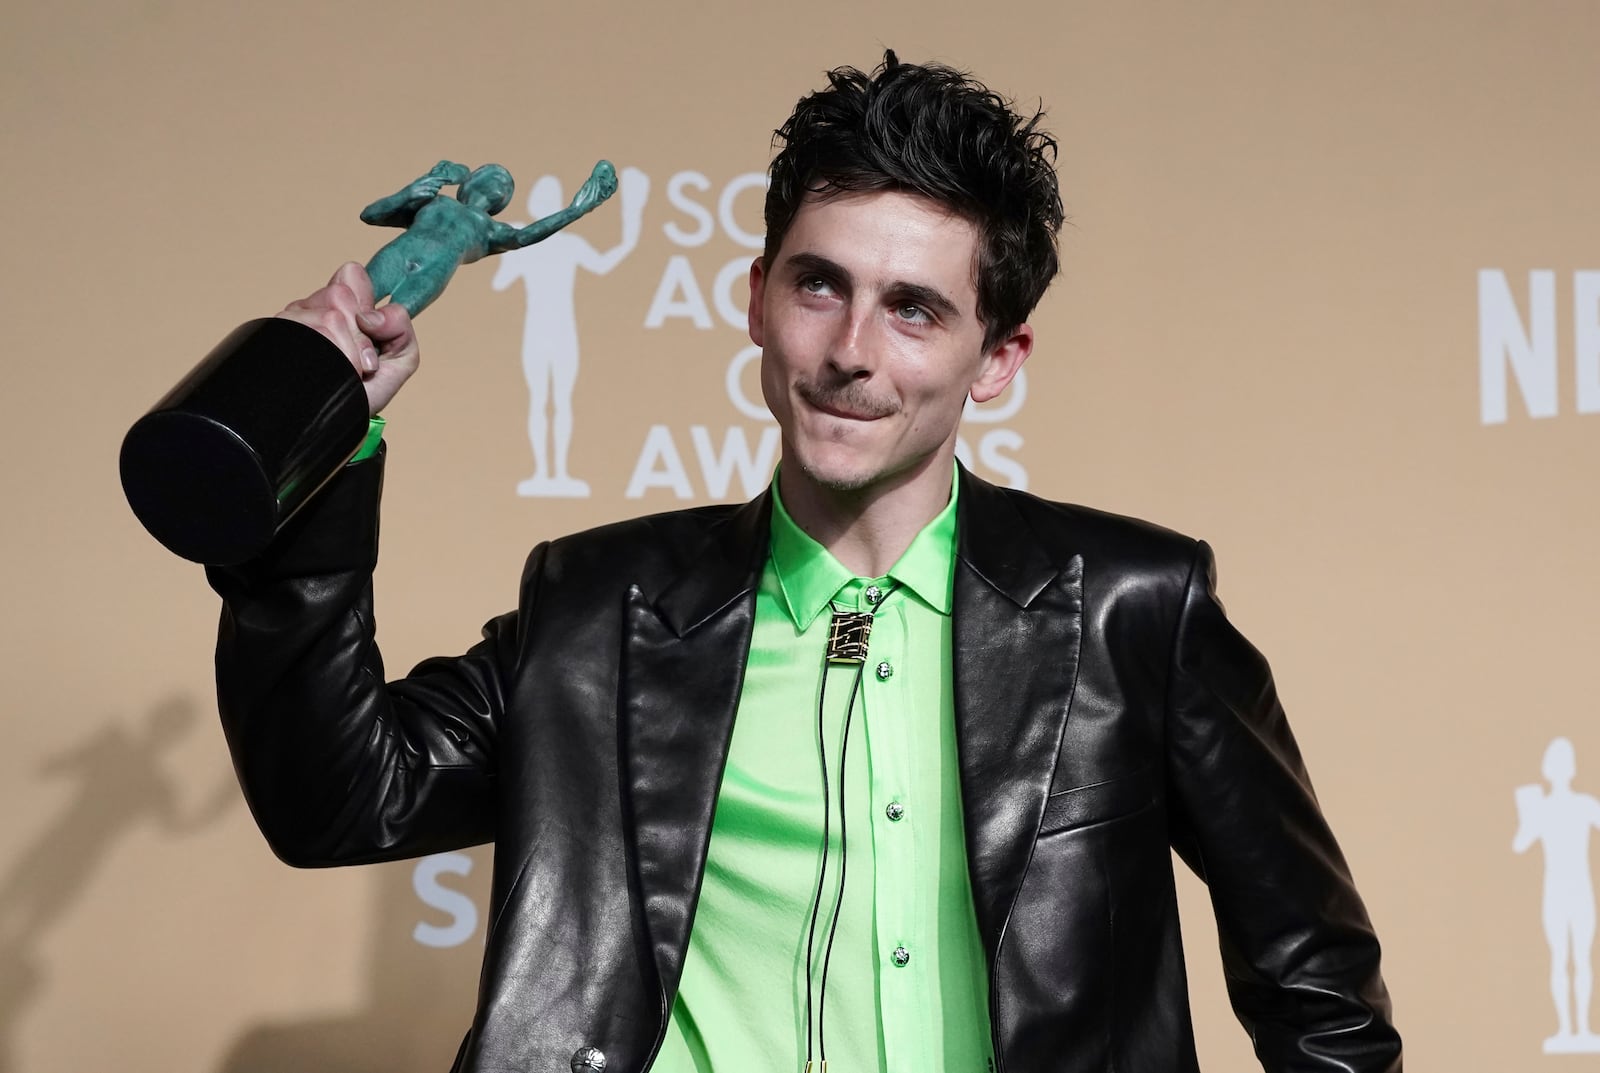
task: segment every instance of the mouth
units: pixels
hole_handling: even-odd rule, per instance
[[[797,395],[812,408],[824,414],[844,420],[863,422],[870,422],[892,415],[898,409],[891,403],[870,398],[852,390],[848,387],[832,390],[819,389],[808,383],[797,384]]]
[[[871,414],[827,404],[819,404],[813,403],[814,408],[823,413],[836,418],[855,421],[872,421],[884,415],[878,414]]]

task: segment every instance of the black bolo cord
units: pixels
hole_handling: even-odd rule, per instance
[[[846,758],[854,703],[863,681],[865,660],[858,667],[846,712],[840,758],[840,769],[838,783],[841,845],[840,862],[840,879],[824,954],[822,973],[818,995],[818,1041],[820,1056],[825,1068],[826,1053],[824,1022],[826,1010],[825,997],[831,953],[842,907],[846,876],[847,856],[845,799],[846,787]]]
[[[832,951],[843,903],[847,861],[846,794],[846,759],[855,703],[864,679],[866,652],[864,647],[856,661],[857,669],[845,714],[841,743],[838,787],[841,844],[840,857],[840,878],[824,952],[822,973],[816,1001],[816,1052],[821,1062],[821,1073],[826,1073],[826,1049],[824,1029],[826,986]],[[825,649],[821,684],[818,691],[817,736],[823,786],[824,809],[823,856],[811,913],[806,952],[806,1073],[812,1072],[813,1038],[812,972],[814,941],[827,871],[831,830],[831,799],[828,771],[825,724],[825,698],[831,652]],[[879,599],[876,606],[881,606],[899,585],[892,585]],[[829,602],[835,617],[845,613]]]
[[[824,704],[828,675],[828,663],[825,651],[821,681],[818,693],[817,720],[817,737],[825,803],[822,859],[811,914],[806,951],[806,1073],[811,1073],[813,1049],[812,1015],[812,971],[814,938],[827,870],[830,832],[830,813],[824,718]]]

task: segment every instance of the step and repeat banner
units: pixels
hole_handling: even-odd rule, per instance
[[[274,860],[243,807],[216,721],[209,661],[217,608],[198,568],[166,554],[131,518],[116,479],[117,446],[128,425],[238,322],[273,311],[393,237],[356,216],[445,158],[509,167],[518,188],[502,219],[524,223],[564,204],[598,158],[615,160],[621,184],[610,204],[539,246],[465,268],[419,323],[424,367],[392,407],[377,613],[390,672],[473,643],[479,624],[510,606],[524,553],[538,540],[633,514],[756,495],[779,454],[744,320],[772,130],[830,66],[875,66],[884,49],[965,67],[1028,109],[1042,102],[1061,145],[1063,274],[1033,319],[1039,345],[1011,391],[966,415],[961,456],[987,480],[1155,520],[1212,542],[1231,616],[1270,657],[1317,786],[1386,946],[1386,973],[1414,1068],[1553,1072],[1600,1068],[1590,983],[1596,913],[1589,845],[1600,822],[1600,494],[1600,216],[1597,212],[1600,10],[1588,3],[1136,3],[653,5],[202,4],[194,0],[70,2],[9,13],[0,112],[7,157],[0,270],[6,367],[0,470],[4,747],[0,752],[0,1070],[442,1072],[467,1026],[485,925],[490,848],[365,869],[295,872]],[[1250,1043],[1229,1014],[1204,887],[1183,874],[1184,926],[1203,1065],[1250,1069]]]

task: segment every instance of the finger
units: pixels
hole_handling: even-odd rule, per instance
[[[329,289],[335,286],[343,286],[336,275],[330,279],[329,283],[305,296],[292,301],[284,307],[289,310],[306,310],[311,311],[327,309],[332,307],[335,300]]]
[[[383,407],[420,366],[420,355],[416,338],[409,315],[403,307],[390,303],[366,319],[367,329],[382,341],[378,371],[367,379],[369,404],[375,412]]]
[[[322,309],[334,311],[343,318],[351,330],[359,332],[357,318],[363,308],[354,288],[346,279],[337,274],[333,281],[312,297],[320,299],[320,305],[314,305],[313,309]]]
[[[377,348],[363,331],[358,319],[363,309],[371,307],[371,283],[363,267],[353,261],[338,268],[328,285],[289,309],[296,309],[304,315],[295,317],[320,331],[338,345],[359,371],[369,374],[376,370],[378,361]]]
[[[410,317],[404,307],[391,302],[382,308],[362,311],[359,320],[361,330],[387,354],[414,340],[414,331]]]
[[[332,283],[341,284],[350,290],[359,308],[357,312],[373,308],[374,303],[373,286],[364,266],[357,262],[351,261],[340,266],[333,278]]]

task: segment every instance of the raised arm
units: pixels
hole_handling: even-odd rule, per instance
[[[509,618],[492,621],[480,643],[461,657],[429,661],[396,682],[387,682],[376,642],[371,575],[376,561],[378,504],[382,472],[381,455],[346,467],[293,519],[260,557],[237,566],[209,568],[208,579],[224,601],[216,654],[219,709],[239,779],[256,820],[276,853],[290,864],[313,866],[413,855],[480,842],[492,837],[496,726],[502,703],[500,689],[513,638]],[[363,375],[372,413],[381,409],[418,366],[417,344],[405,311],[392,304],[374,310],[372,288],[359,264],[342,266],[330,283],[278,314],[312,328]]]
[[[464,165],[445,160],[435,165],[430,171],[397,192],[372,203],[361,211],[362,222],[378,226],[407,227],[418,210],[439,194],[443,186],[462,183],[471,171]]]
[[[1527,851],[1538,839],[1541,833],[1541,820],[1543,813],[1544,795],[1542,787],[1538,783],[1517,788],[1514,795],[1518,816],[1518,827],[1513,839],[1512,851],[1519,854]]]
[[[620,205],[622,212],[622,234],[619,244],[602,254],[587,248],[580,262],[583,268],[598,275],[606,274],[614,268],[634,250],[640,237],[644,205],[647,201],[650,187],[648,176],[638,168],[628,167],[622,171],[620,185]]]
[[[403,678],[388,682],[376,642],[372,587],[382,457],[348,466],[296,516],[262,557],[245,565],[209,568],[208,579],[224,601],[215,655],[219,710],[237,774],[256,821],[275,853],[288,864],[305,867],[366,862],[426,854],[488,841],[495,836],[494,794],[497,732],[515,633],[512,616],[490,622],[480,643],[461,656],[424,663]]]
[[[546,238],[592,211],[614,194],[617,188],[617,177],[614,167],[607,161],[602,160],[596,164],[590,176],[582,185],[568,207],[544,217],[520,229],[497,222],[490,232],[489,253],[502,253],[532,245]]]

